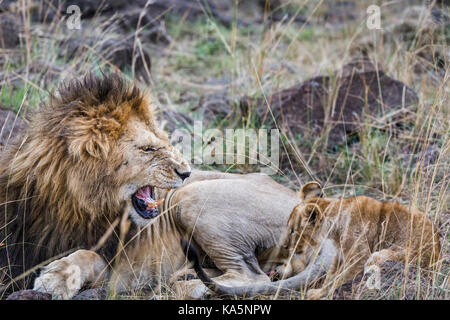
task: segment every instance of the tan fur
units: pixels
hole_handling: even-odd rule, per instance
[[[407,263],[419,264],[422,268],[429,268],[439,259],[440,245],[437,231],[431,220],[424,214],[413,208],[394,202],[384,202],[363,196],[359,196],[342,199],[324,198],[309,196],[311,191],[316,194],[317,190],[308,186],[301,191],[302,202],[294,208],[289,218],[284,245],[295,257],[286,263],[284,272],[300,272],[309,262],[313,253],[325,239],[333,240],[338,251],[333,265],[320,289],[310,289],[307,298],[316,299],[326,296],[332,281],[347,281],[352,279],[370,266],[375,265],[380,266],[385,260],[395,260]]]

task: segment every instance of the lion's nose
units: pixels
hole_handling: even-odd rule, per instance
[[[179,172],[176,168],[175,170],[176,174],[184,181],[186,179],[191,175],[191,171],[181,172]]]

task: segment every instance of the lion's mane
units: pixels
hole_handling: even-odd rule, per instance
[[[119,160],[108,158],[113,143],[122,133],[131,114],[137,114],[147,122],[153,122],[153,114],[146,108],[147,98],[135,85],[129,84],[116,74],[99,77],[89,75],[81,80],[72,80],[61,85],[56,95],[52,95],[48,103],[32,114],[29,128],[0,154],[0,255],[0,282],[6,283],[32,267],[54,256],[79,248],[90,248],[96,244],[117,217],[120,217],[123,206],[117,198],[113,168],[120,165]],[[107,259],[114,255],[119,236],[115,233],[100,251]],[[30,286],[30,278],[19,286]]]

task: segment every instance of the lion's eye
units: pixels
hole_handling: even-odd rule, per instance
[[[141,147],[140,149],[145,152],[152,152],[157,150],[157,148],[152,146],[144,146],[146,147]]]

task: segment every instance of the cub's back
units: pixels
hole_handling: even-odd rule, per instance
[[[411,255],[410,259],[413,260],[420,257],[421,263],[424,266],[428,265],[431,259],[435,260],[439,257],[440,247],[439,235],[436,227],[428,216],[422,212],[414,208],[394,202],[383,202],[381,213],[385,222],[380,232],[385,237],[380,239],[385,241],[385,246],[391,243],[404,247]]]
[[[397,202],[381,201],[365,196],[357,196],[349,198],[342,199],[341,210],[346,210],[351,216],[347,228],[353,229],[353,233],[358,233],[365,232],[365,241],[371,242],[372,251],[376,251],[394,246],[404,248],[409,255],[410,262],[419,258],[422,266],[427,266],[432,260],[436,261],[439,256],[440,248],[439,236],[436,228],[429,217],[415,208],[404,205]],[[352,234],[352,232],[347,232],[347,234]]]

